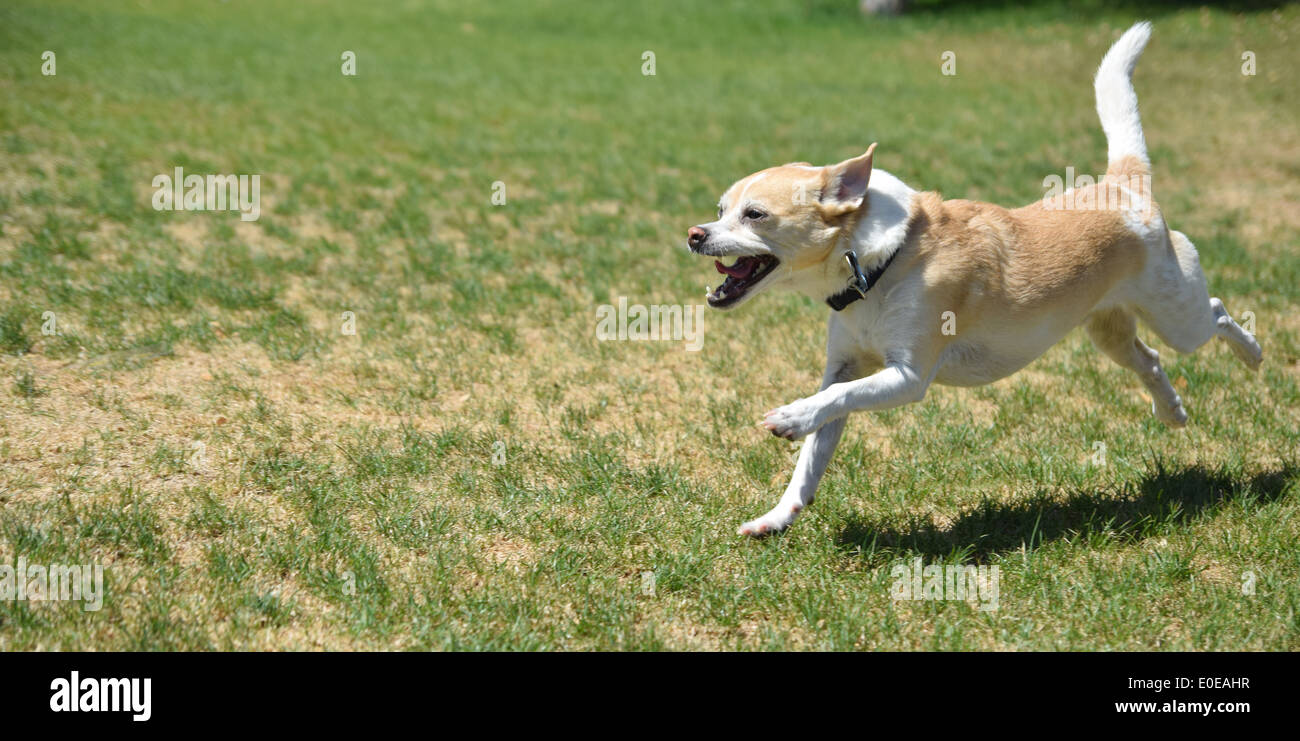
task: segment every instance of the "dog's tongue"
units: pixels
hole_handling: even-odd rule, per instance
[[[718,272],[737,279],[745,279],[752,273],[756,265],[756,261],[746,258],[740,258],[733,266],[725,266],[721,261],[715,260],[715,266]]]

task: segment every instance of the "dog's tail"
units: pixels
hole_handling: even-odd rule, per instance
[[[1117,178],[1149,174],[1150,165],[1138,109],[1137,97],[1131,81],[1132,73],[1150,37],[1151,24],[1144,21],[1136,24],[1127,31],[1112,46],[1103,59],[1095,77],[1095,88],[1098,114],[1108,141],[1108,176]]]

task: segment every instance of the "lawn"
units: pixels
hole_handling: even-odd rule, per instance
[[[1108,2],[985,9],[929,3],[902,19],[862,20],[849,0],[599,2],[81,2],[13,0],[0,7],[0,562],[104,565],[103,609],[72,602],[0,600],[0,650],[457,649],[1300,650],[1300,207],[1300,84],[1295,75],[1300,8],[1117,10]],[[935,387],[920,405],[852,418],[815,503],[789,533],[759,541],[736,536],[735,527],[774,504],[793,468],[793,446],[754,427],[764,411],[814,393],[822,374],[826,307],[796,295],[766,294],[732,313],[708,312],[698,353],[678,341],[599,341],[595,328],[600,305],[698,305],[717,273],[684,249],[686,227],[712,219],[718,196],[735,179],[773,163],[840,161],[879,141],[874,163],[919,188],[1017,206],[1043,196],[1046,176],[1104,172],[1106,145],[1093,108],[1092,73],[1112,39],[1141,17],[1156,26],[1135,78],[1160,201],[1171,224],[1195,241],[1212,290],[1238,318],[1251,312],[1266,358],[1258,375],[1245,371],[1221,342],[1181,358],[1147,332],[1191,416],[1186,430],[1161,427],[1135,377],[1101,357],[1080,330],[1018,375],[978,390]],[[999,567],[998,610],[959,601],[893,601],[891,567],[916,560]],[[261,213],[154,210],[154,178],[180,166],[187,173],[260,175]],[[44,51],[53,51],[56,75],[42,74]]]

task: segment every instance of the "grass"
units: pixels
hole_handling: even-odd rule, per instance
[[[0,377],[0,563],[105,564],[106,598],[99,613],[73,603],[0,601],[0,649],[1086,649],[1300,650],[1300,501],[1298,465],[1300,128],[1289,41],[1300,31],[1298,7],[1229,10],[1159,5],[1142,15],[1104,3],[987,9],[927,5],[901,20],[862,21],[847,2],[361,4],[268,2],[103,4],[17,1],[0,13]],[[1267,360],[1252,377],[1218,344],[1182,359],[1157,344],[1192,417],[1188,429],[1171,433],[1152,419],[1139,385],[1074,334],[1022,373],[984,389],[935,388],[921,405],[853,419],[813,507],[789,534],[757,543],[735,537],[734,527],[773,504],[792,468],[792,446],[753,429],[762,411],[812,393],[821,375],[825,308],[793,295],[767,295],[731,315],[707,314],[701,353],[670,342],[597,342],[598,304],[696,304],[713,268],[681,249],[685,227],[710,218],[718,194],[734,179],[775,162],[835,162],[879,140],[876,165],[944,195],[1020,204],[1041,196],[1046,175],[1104,170],[1105,141],[1094,116],[1090,75],[1111,39],[1138,17],[1154,17],[1156,34],[1136,76],[1160,200],[1172,224],[1195,240],[1213,290],[1237,316],[1253,311]],[[188,172],[261,174],[262,218],[245,224],[233,213],[153,211],[151,179],[180,165]],[[891,602],[891,564],[912,559],[1000,567],[999,610],[983,613],[962,602]],[[57,52],[57,76],[39,74],[44,50]],[[342,51],[356,51],[357,76],[340,74]],[[1258,74],[1241,75],[1242,50],[1256,52]],[[957,76],[939,74],[942,52],[955,52]],[[655,52],[656,75],[642,76],[643,51]]]

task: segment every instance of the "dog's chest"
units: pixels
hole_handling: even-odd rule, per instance
[[[881,323],[883,306],[881,296],[869,293],[865,298],[854,303],[832,316],[832,330],[830,340],[834,350],[842,351],[870,359],[878,359],[883,357],[886,350],[884,346],[885,329]]]

